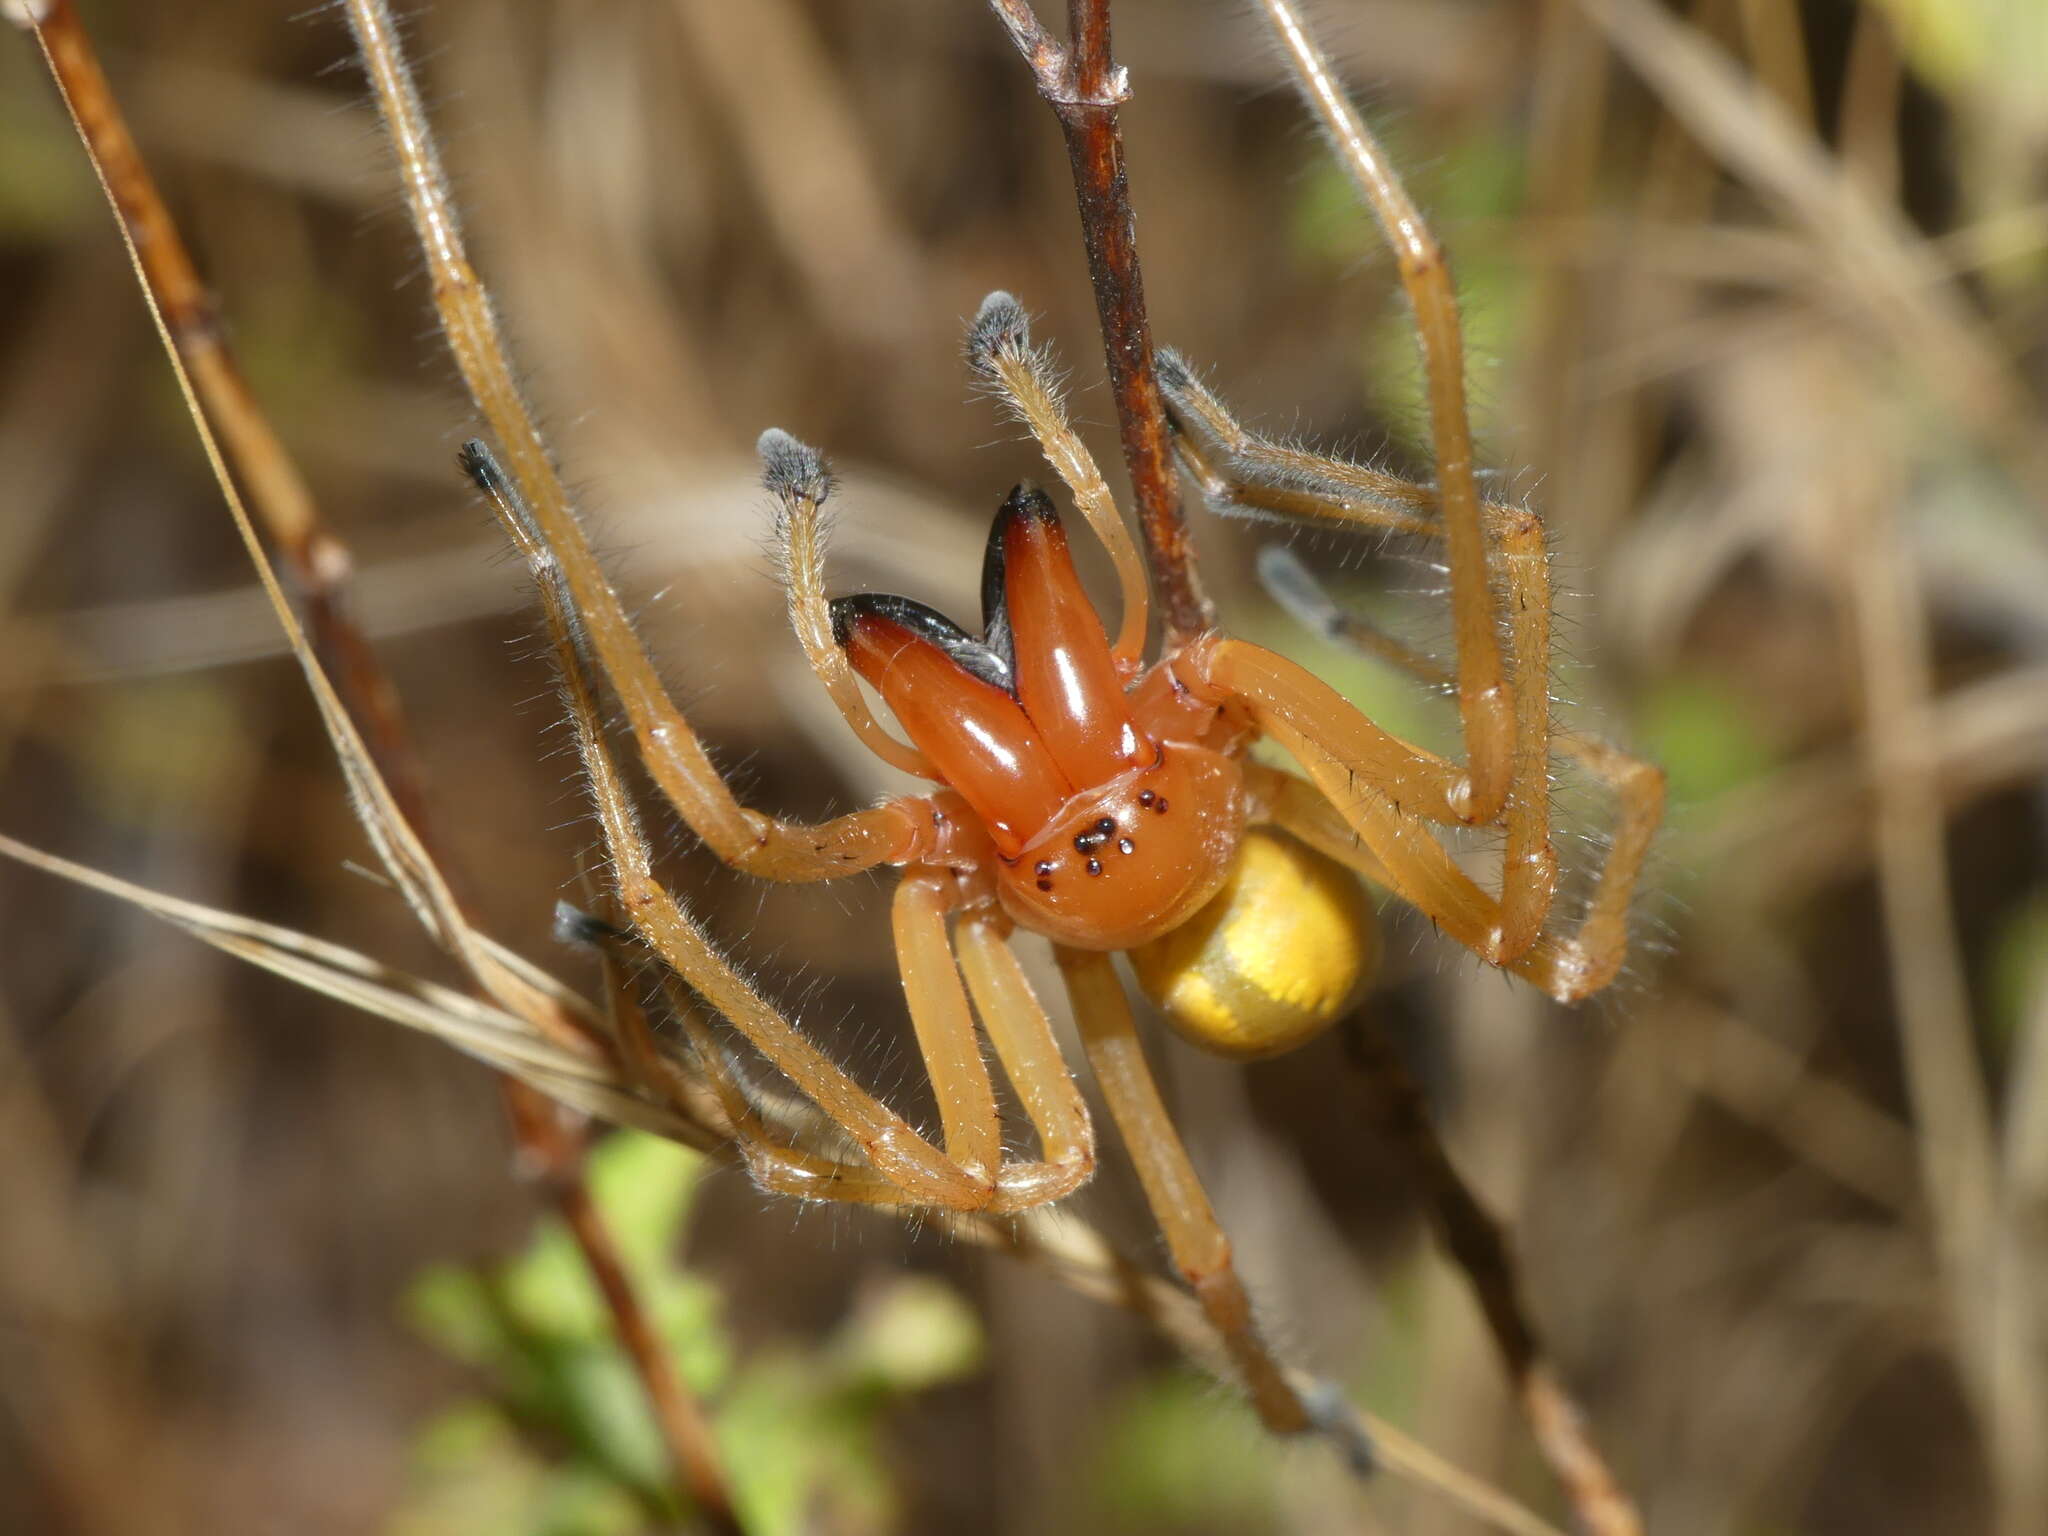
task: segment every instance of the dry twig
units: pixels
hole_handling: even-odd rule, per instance
[[[1196,577],[1152,346],[1117,109],[1128,94],[1128,73],[1112,64],[1109,0],[1074,0],[1070,8],[1071,44],[1061,45],[1038,21],[1026,0],[990,0],[1030,67],[1040,92],[1060,120],[1073,170],[1080,218],[1124,452],[1169,637],[1193,636],[1213,626],[1214,612]]]
[[[1347,1057],[1354,1069],[1352,1081],[1369,1117],[1400,1146],[1445,1248],[1471,1286],[1540,1450],[1569,1498],[1582,1529],[1597,1536],[1640,1536],[1642,1519],[1590,1437],[1585,1418],[1545,1352],[1524,1301],[1512,1251],[1501,1228],[1460,1175],[1431,1122],[1424,1094],[1381,1030],[1356,1015],[1344,1026]]]
[[[581,1009],[479,933],[464,910],[446,857],[431,841],[423,783],[390,679],[346,609],[346,578],[352,563],[344,543],[326,528],[304,482],[245,384],[197,272],[129,131],[71,0],[56,0],[30,23],[117,217],[136,271],[223,489],[356,785],[366,827],[428,926],[469,969],[477,993],[596,1055],[607,1050]],[[741,1529],[708,1422],[664,1355],[582,1178],[580,1147],[548,1101],[515,1075],[503,1079],[508,1110],[524,1156],[566,1219],[610,1309],[621,1343],[642,1379],[685,1497],[712,1530],[736,1535]],[[297,579],[309,616],[310,639],[303,634],[277,586],[238,486]]]

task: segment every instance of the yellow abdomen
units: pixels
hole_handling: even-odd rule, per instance
[[[1246,831],[1236,866],[1217,895],[1180,927],[1129,952],[1140,985],[1189,1041],[1226,1056],[1247,1059],[1280,1054],[1304,1043],[1336,1020],[1378,969],[1378,931],[1370,902],[1358,879],[1341,865],[1270,827]]]

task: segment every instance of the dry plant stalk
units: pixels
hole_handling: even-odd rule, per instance
[[[990,0],[1063,128],[1122,442],[1170,638],[1212,627],[1215,612],[1200,588],[1171,464],[1172,444],[1150,333],[1117,108],[1129,95],[1128,75],[1111,58],[1111,0],[1071,0],[1066,44],[1047,31],[1027,0]],[[1506,738],[1502,660],[1480,582],[1485,565],[1458,313],[1449,283],[1424,280],[1443,271],[1444,257],[1290,0],[1261,0],[1291,75],[1397,255],[1429,362],[1431,424],[1438,447],[1438,486],[1419,508],[1435,515],[1449,545],[1460,659],[1455,685],[1469,740]],[[1411,1160],[1450,1254],[1470,1279],[1539,1446],[1585,1528],[1606,1536],[1635,1536],[1642,1520],[1587,1432],[1585,1419],[1540,1349],[1499,1230],[1460,1179],[1430,1124],[1420,1094],[1391,1050],[1366,1046],[1367,1033],[1353,1030],[1373,1118],[1393,1129]],[[1543,772],[1549,750],[1546,699],[1519,720],[1523,771]],[[1635,766],[1597,742],[1574,737],[1571,748],[1625,785]],[[1509,822],[1507,880],[1539,861],[1524,824]],[[1427,677],[1435,668],[1406,653],[1392,659]],[[1643,848],[1657,817],[1654,811],[1634,823]],[[1412,505],[1414,490],[1401,485],[1388,499]],[[1204,460],[1184,439],[1183,451],[1199,474]],[[1539,655],[1548,647],[1546,635],[1523,641]],[[1661,780],[1652,803],[1661,808]]]
[[[446,858],[431,842],[422,783],[389,677],[346,610],[347,546],[326,528],[302,479],[246,387],[181,239],[133,140],[71,0],[56,0],[30,23],[113,208],[191,415],[244,540],[312,688],[355,792],[358,811],[384,862],[429,930],[470,973],[476,1001],[495,1005],[553,1043],[594,1058],[609,1054],[607,1043],[580,1001],[491,942],[469,922]],[[621,1345],[641,1379],[684,1500],[711,1530],[736,1536],[741,1529],[709,1422],[668,1361],[583,1178],[581,1142],[540,1089],[509,1073],[503,1090],[521,1155],[564,1217],[610,1310]],[[270,566],[250,508],[296,575],[313,632],[303,631]],[[287,938],[243,932],[258,952],[282,954],[295,948]]]
[[[1169,635],[1188,637],[1214,626],[1215,612],[1196,578],[1149,326],[1117,109],[1129,92],[1128,73],[1112,63],[1109,0],[1076,0],[1070,10],[1071,42],[1062,46],[1038,21],[1027,0],[992,0],[994,8],[1029,63],[1041,94],[1059,118],[1071,163],[1110,383],[1117,410],[1124,452]]]
[[[118,210],[129,242],[158,256],[136,262],[229,504],[311,686],[380,856],[428,929],[471,972],[476,994],[467,997],[398,975],[337,947],[143,892],[5,841],[6,852],[138,902],[223,948],[456,1044],[515,1078],[511,1101],[524,1143],[541,1154],[553,1191],[606,1295],[698,1508],[720,1529],[736,1529],[702,1419],[662,1360],[576,1176],[574,1139],[526,1093],[526,1085],[596,1117],[642,1126],[730,1158],[730,1123],[685,1084],[619,995],[599,1011],[500,948],[468,922],[445,862],[425,834],[426,817],[388,681],[345,614],[346,548],[323,525],[198,302],[199,290],[65,0],[32,20]],[[1023,7],[996,0],[1067,129],[1126,449],[1171,630],[1188,635],[1208,625],[1209,607],[1193,577],[1143,303],[1116,119],[1123,77],[1109,59],[1107,4],[1076,3],[1072,53],[1047,37]],[[375,0],[350,0],[349,12],[395,143],[456,359],[501,442],[522,496],[564,519],[573,515],[513,381],[483,287],[468,264],[423,116],[385,9]],[[1385,1112],[1409,1126],[1454,1254],[1479,1288],[1542,1445],[1587,1528],[1633,1531],[1636,1520],[1536,1350],[1502,1245],[1409,1099]],[[1084,1225],[953,1216],[946,1225],[971,1240],[1033,1258],[1081,1290],[1148,1316],[1190,1356],[1214,1368],[1217,1338],[1185,1292],[1138,1269]],[[1363,1468],[1370,1460],[1434,1486],[1498,1528],[1534,1533],[1552,1528],[1521,1506],[1450,1468],[1297,1373],[1289,1373],[1315,1424]],[[238,481],[307,592],[314,637],[296,621],[238,493]],[[1468,714],[1482,715],[1499,682],[1499,654],[1480,644],[1460,680]],[[1272,3],[1268,14],[1285,29],[1288,9]]]

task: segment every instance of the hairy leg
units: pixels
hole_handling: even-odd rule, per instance
[[[1513,764],[1515,721],[1496,628],[1499,606],[1491,581],[1465,390],[1463,344],[1455,287],[1442,249],[1396,175],[1384,151],[1358,115],[1289,0],[1259,0],[1299,88],[1392,248],[1414,316],[1426,378],[1439,501],[1451,580],[1451,602],[1458,657],[1457,688],[1473,799],[1482,809],[1476,820],[1491,821],[1508,795]]]
[[[1557,881],[1557,860],[1549,834],[1549,670],[1551,603],[1547,548],[1540,518],[1525,508],[1487,502],[1481,511],[1505,599],[1512,729],[1505,804],[1487,807],[1470,796],[1479,779],[1432,757],[1430,778],[1461,798],[1441,817],[1432,784],[1388,773],[1384,731],[1340,717],[1350,712],[1333,690],[1309,680],[1283,691],[1293,723],[1305,729],[1320,716],[1331,747],[1362,773],[1373,775],[1395,802],[1437,820],[1499,821],[1507,833],[1501,884],[1500,957],[1513,957],[1534,942],[1547,917]],[[1238,424],[1223,404],[1175,357],[1163,370],[1183,464],[1218,509],[1249,507],[1285,518],[1444,540],[1448,529],[1436,513],[1442,494],[1378,470],[1263,441]],[[1364,647],[1422,674],[1439,686],[1458,688],[1457,677],[1370,630],[1374,642]],[[1273,679],[1246,676],[1233,685],[1275,703]],[[1295,584],[1313,581],[1302,570]],[[1359,644],[1357,633],[1338,634]]]
[[[928,870],[910,878],[898,899],[895,925],[905,962],[905,989],[916,1029],[934,1070],[949,1151],[941,1150],[863,1088],[751,986],[653,874],[651,849],[603,734],[578,617],[565,575],[480,444],[465,457],[511,527],[532,567],[589,791],[601,825],[619,912],[681,983],[730,1024],[858,1147],[875,1174],[903,1193],[903,1202],[981,1211],[996,1199],[999,1130],[993,1098],[943,924],[954,876]],[[817,1169],[771,1138],[762,1138],[764,1179],[798,1183],[794,1193],[816,1193],[836,1178],[834,1169]],[[850,1177],[838,1177],[842,1198],[885,1198]]]
[[[405,197],[431,277],[433,295],[450,351],[473,397],[505,452],[505,470],[492,461],[464,457],[530,561],[545,558],[558,572],[561,595],[579,618],[593,659],[615,691],[649,772],[689,826],[728,864],[767,879],[820,880],[885,863],[906,863],[927,852],[928,828],[914,804],[899,801],[813,827],[774,818],[740,806],[689,723],[669,697],[598,561],[520,394],[488,292],[468,258],[460,222],[417,89],[385,13],[375,6],[349,10],[374,93],[397,149]],[[496,486],[485,481],[479,462],[489,462]]]
[[[1108,954],[1060,947],[1057,952],[1092,1068],[1138,1172],[1146,1197],[1161,1227],[1174,1262],[1219,1333],[1265,1424],[1276,1433],[1297,1433],[1312,1426],[1308,1409],[1260,1336],[1225,1236],[1161,1099],[1142,1051],[1128,1002]]]
[[[1648,851],[1663,815],[1666,781],[1662,769],[1589,733],[1566,730],[1549,735],[1549,747],[1606,783],[1617,797],[1617,817],[1611,843],[1577,935],[1543,970],[1555,981],[1582,997],[1609,984],[1626,958],[1628,914]],[[1262,552],[1259,572],[1269,592],[1307,628],[1386,661],[1429,685],[1443,685],[1448,677],[1438,665],[1357,616],[1341,610],[1314,575],[1285,549],[1274,547]],[[1285,789],[1271,792],[1283,811],[1274,818],[1311,842],[1385,883],[1333,805],[1311,806],[1312,796]]]
[[[954,933],[955,954],[989,1038],[1038,1135],[1042,1160],[1005,1162],[997,1169],[986,1211],[994,1215],[1013,1214],[1065,1198],[1093,1176],[1094,1142],[1086,1107],[1053,1037],[1051,1026],[993,918],[979,910],[961,918]],[[701,1077],[709,1084],[754,1179],[764,1188],[800,1198],[893,1206],[928,1205],[934,1203],[888,1179],[867,1163],[822,1152],[760,1109],[757,1094],[744,1085],[711,1027],[686,997],[676,996],[673,1009],[689,1037]],[[927,1060],[943,1106],[948,1094],[939,1088],[942,1068]],[[946,981],[927,972],[927,988],[943,993]],[[948,1134],[948,1153],[954,1156],[953,1135]],[[971,1119],[965,1141],[976,1134]]]

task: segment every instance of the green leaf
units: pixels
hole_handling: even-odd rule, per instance
[[[595,1343],[610,1337],[610,1314],[587,1269],[581,1252],[565,1225],[551,1217],[542,1223],[527,1251],[504,1267],[501,1284],[506,1305],[524,1327],[557,1342]]]
[[[1169,1523],[1245,1534],[1277,1529],[1279,1511],[1274,1444],[1260,1433],[1243,1405],[1224,1398],[1212,1384],[1190,1373],[1178,1372],[1147,1384],[1123,1398],[1094,1455],[1091,1482],[1095,1502],[1114,1527]]]
[[[447,1354],[467,1364],[480,1367],[498,1362],[507,1351],[507,1342],[483,1283],[473,1271],[453,1265],[434,1265],[415,1279],[402,1300],[402,1310],[409,1324]]]
[[[1680,804],[1706,801],[1760,776],[1771,767],[1774,755],[1738,692],[1708,675],[1697,673],[1666,678],[1643,701],[1639,725],[1649,756],[1663,765],[1668,775],[1672,800]]]
[[[588,1158],[587,1176],[594,1198],[604,1212],[629,1266],[650,1279],[670,1266],[692,1209],[704,1166],[702,1155],[667,1139],[636,1131],[618,1131],[605,1138]]]
[[[938,1279],[915,1276],[891,1285],[874,1304],[863,1309],[841,1332],[848,1371],[900,1394],[925,1390],[968,1375],[982,1363],[983,1332],[978,1318],[958,1292]]]

